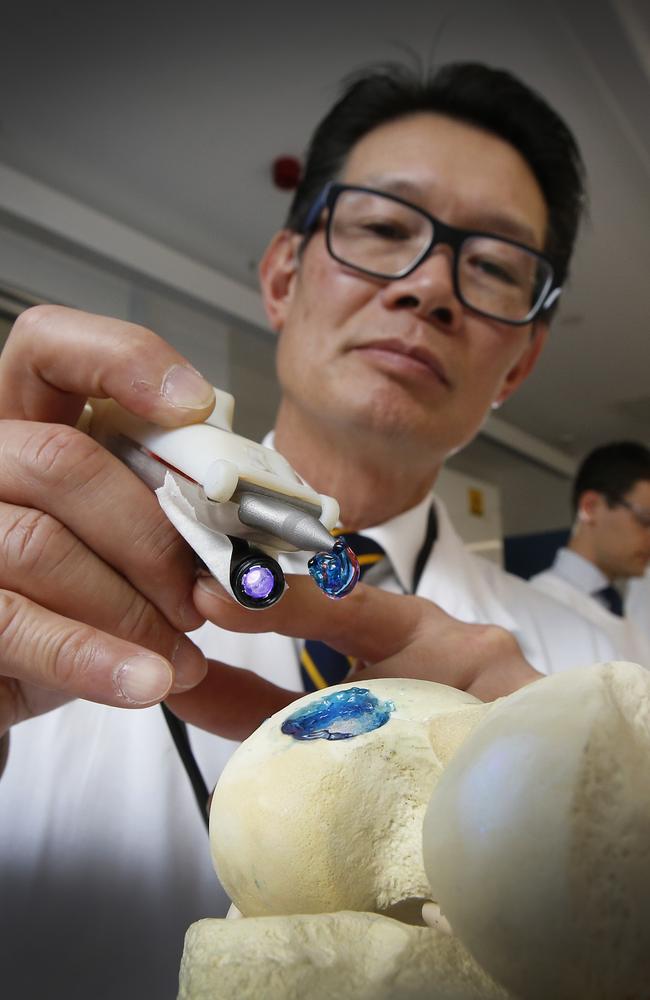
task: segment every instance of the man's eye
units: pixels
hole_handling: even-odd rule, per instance
[[[472,264],[474,268],[482,272],[486,277],[495,279],[509,285],[521,285],[520,277],[512,270],[493,260],[476,257],[472,259]]]
[[[391,222],[385,221],[375,220],[362,223],[361,228],[363,231],[386,240],[396,241],[403,240],[410,238],[411,234],[405,227]]]

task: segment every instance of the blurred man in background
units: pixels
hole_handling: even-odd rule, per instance
[[[638,442],[615,442],[596,448],[581,463],[573,485],[572,500],[574,519],[571,535],[566,547],[559,550],[551,568],[531,578],[532,585],[582,614],[612,636],[618,657],[638,661],[650,668],[650,644],[647,637],[632,619],[624,613],[624,586],[629,580],[642,578],[650,562],[650,450]]]

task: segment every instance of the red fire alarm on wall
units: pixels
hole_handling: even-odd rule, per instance
[[[300,161],[297,157],[290,155],[283,155],[275,158],[272,163],[272,175],[273,181],[276,187],[282,190],[295,190],[299,183],[301,177],[302,165]]]

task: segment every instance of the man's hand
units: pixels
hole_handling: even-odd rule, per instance
[[[351,595],[337,602],[326,598],[307,576],[288,576],[288,590],[279,603],[264,611],[248,611],[234,602],[210,576],[199,579],[195,589],[195,605],[206,618],[226,629],[238,632],[277,632],[288,636],[322,640],[338,650],[359,659],[360,666],[349,679],[357,681],[378,677],[408,677],[433,681],[459,688],[487,701],[508,694],[541,676],[525,659],[516,640],[507,630],[491,625],[467,624],[451,617],[430,601],[419,597],[396,595],[359,583]],[[193,690],[170,699],[175,712],[186,720],[231,738],[243,739],[270,714],[300,696],[300,692],[285,691],[247,671],[230,668],[212,661],[206,679]]]
[[[204,421],[215,403],[212,389],[177,352],[150,331],[135,325],[60,307],[36,307],[20,315],[0,359],[0,734],[19,721],[49,709],[75,696],[123,707],[145,706],[162,700],[170,690],[184,690],[199,682],[207,670],[203,655],[184,634],[204,621],[192,602],[194,563],[192,552],[165,517],[154,495],[121,463],[75,427],[87,397],[111,397],[141,417],[169,427]]]

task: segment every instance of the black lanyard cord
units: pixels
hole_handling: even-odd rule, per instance
[[[411,593],[416,594],[427,562],[430,556],[438,534],[438,524],[435,506],[432,502],[429,512],[427,522],[427,526],[424,539],[416,557],[414,567]]]
[[[179,756],[190,781],[201,816],[207,829],[208,827],[208,808],[209,792],[193,753],[188,735],[186,723],[173,714],[165,704],[161,703],[162,712]]]

